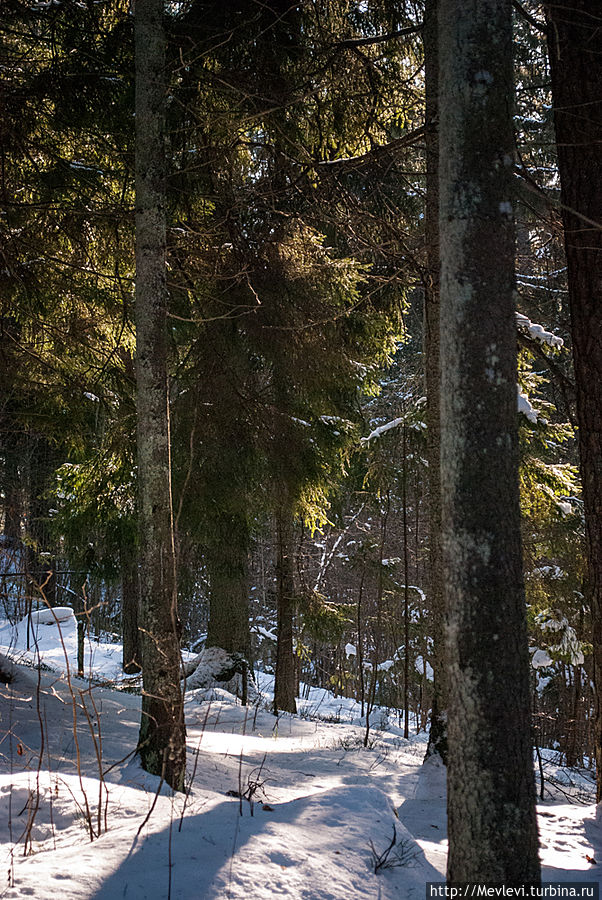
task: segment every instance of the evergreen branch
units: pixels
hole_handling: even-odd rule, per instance
[[[540,342],[519,331],[518,336],[519,345],[544,361],[557,384],[559,388],[566,406],[566,410],[570,423],[574,429],[577,425],[573,411],[576,395],[575,382],[566,375],[556,361],[550,358],[543,348]]]
[[[382,158],[394,154],[399,150],[414,143],[424,137],[427,132],[428,126],[423,125],[395,140],[383,145],[374,148],[361,155],[332,160],[324,160],[317,163],[318,168],[338,171],[353,168],[364,163],[370,163],[377,162]]]

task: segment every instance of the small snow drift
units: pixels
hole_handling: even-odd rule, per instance
[[[70,607],[48,607],[32,611],[30,616],[31,624],[54,625],[69,622],[75,618],[73,609]],[[28,620],[24,619],[23,624]]]

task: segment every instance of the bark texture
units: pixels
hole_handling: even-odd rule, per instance
[[[448,744],[448,882],[483,882],[510,885],[540,882],[531,741],[529,674],[520,535],[518,476],[516,332],[514,317],[514,228],[512,210],[512,40],[510,0],[441,0],[439,7],[441,315],[442,410],[441,420],[443,556],[445,569],[449,703]]]
[[[210,612],[206,647],[221,647],[229,653],[242,654],[248,661],[250,654],[248,555],[248,529],[243,517],[223,514],[213,525],[213,545],[207,548],[206,557],[210,583]]]
[[[294,563],[294,553],[293,549],[294,533],[292,515],[286,505],[279,509],[276,522],[277,534],[277,651],[275,679],[274,708],[276,716],[279,710],[296,713],[296,677],[294,653],[294,620],[296,603],[295,594]]]
[[[153,774],[162,776],[173,789],[183,790],[186,763],[183,700],[180,684],[180,654],[170,469],[170,447],[167,385],[165,156],[164,121],[166,95],[164,15],[163,0],[136,0],[134,25],[136,60],[136,306],[139,511],[141,542],[141,570],[140,575],[143,681],[142,713],[139,740],[139,750],[143,767]]]
[[[595,698],[595,739],[597,778],[597,802],[602,801],[602,56],[602,20],[599,0],[567,0],[562,3],[546,3],[548,38],[561,190],[575,376],[581,474],[586,525],[587,591],[592,613]]]
[[[429,503],[429,564],[428,577],[429,605],[434,649],[433,658],[433,694],[430,729],[427,757],[437,754],[443,762],[447,762],[447,729],[444,638],[444,601],[441,545],[440,405],[440,268],[439,223],[438,50],[437,0],[425,0],[423,35],[425,61],[426,133],[426,193],[425,226],[426,260],[424,295],[424,344],[427,409],[427,444]]]
[[[121,551],[122,617],[123,654],[122,661],[123,670],[127,674],[135,674],[141,671],[141,658],[139,624],[139,604],[140,598],[138,576],[138,563],[136,553],[132,549],[123,547]]]

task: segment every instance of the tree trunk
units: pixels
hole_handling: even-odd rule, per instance
[[[213,543],[205,552],[210,584],[210,611],[206,646],[219,647],[231,653],[241,654],[248,660],[250,656],[248,549],[248,531],[246,523],[242,517],[222,515],[213,525]]]
[[[426,182],[425,228],[426,260],[424,295],[424,345],[425,363],[429,505],[428,597],[433,645],[433,693],[429,740],[426,757],[437,754],[445,763],[447,758],[447,736],[444,638],[444,602],[441,548],[441,483],[440,460],[440,327],[439,180],[438,95],[438,65],[437,0],[425,0],[423,37],[425,62]]]
[[[136,102],[136,296],[139,514],[141,542],[141,571],[140,575],[142,640],[143,688],[139,749],[143,767],[149,772],[163,777],[173,789],[183,790],[186,758],[183,700],[180,684],[181,671],[171,489],[169,419],[167,388],[165,152],[164,129],[166,95],[164,13],[163,0],[137,0],[135,11]]]
[[[512,211],[512,37],[510,0],[441,0],[439,10],[441,310],[441,448],[443,548],[446,600],[449,703],[448,748],[448,882],[481,882],[511,885],[540,882],[531,740],[529,676],[520,530],[518,475],[516,332],[514,306],[514,231]]]
[[[48,520],[49,520],[48,501],[45,496],[54,472],[54,454],[49,442],[42,436],[29,433],[28,438],[29,494],[27,535],[29,539],[26,552],[28,571],[32,580],[33,596],[42,598],[44,604],[54,608],[57,604],[56,560],[53,553],[54,547],[49,535]]]
[[[357,612],[357,659],[361,713],[363,719],[365,712],[365,684],[364,661],[363,647],[364,633],[362,617],[363,613],[362,602],[364,585],[366,573],[366,565],[365,558],[362,562],[362,568],[358,593]]]
[[[409,601],[409,569],[407,503],[407,425],[405,420],[402,427],[402,519],[403,541],[404,593],[403,606],[404,636],[404,686],[403,697],[404,719],[404,739],[409,739],[409,683],[410,661],[410,624]]]
[[[10,541],[9,545],[15,550],[19,547],[21,539],[21,526],[23,515],[23,507],[21,481],[21,474],[19,470],[19,464],[23,454],[23,443],[20,435],[16,430],[16,423],[11,426],[10,419],[7,425],[15,429],[7,432],[4,436],[2,441],[4,453],[4,470],[3,474],[4,500],[4,534]]]
[[[12,316],[0,316],[0,395],[2,399],[0,410],[0,454],[3,459],[4,526],[3,533],[9,539],[13,549],[17,550],[22,536],[21,527],[23,516],[22,472],[21,469],[24,451],[23,428],[18,422],[15,412],[20,392],[16,385],[21,361],[17,350],[21,333],[21,328]]]
[[[277,716],[279,710],[296,713],[294,646],[294,620],[296,603],[295,594],[294,563],[294,533],[292,515],[289,508],[284,504],[279,507],[276,518],[277,540],[277,648],[274,701],[274,711]]]
[[[548,38],[561,191],[576,390],[580,461],[586,527],[587,597],[592,609],[594,681],[596,688],[594,734],[597,775],[597,802],[602,801],[602,339],[602,91],[602,59],[600,53],[600,0],[567,0],[563,3],[547,2]]]
[[[130,675],[139,673],[141,669],[141,658],[139,624],[139,605],[140,599],[138,567],[136,552],[130,548],[123,547],[121,551],[121,576],[122,598],[122,633],[123,647],[122,666],[125,673]]]

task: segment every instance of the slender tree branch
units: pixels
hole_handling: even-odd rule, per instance
[[[424,137],[428,126],[420,126],[420,127],[387,144],[376,147],[363,154],[357,156],[318,162],[317,166],[322,170],[326,169],[338,172],[347,169],[351,169],[364,163],[371,163],[376,162],[382,158],[396,153],[399,150],[414,143]]]
[[[418,24],[381,35],[355,39],[348,39],[337,43],[336,49],[353,48],[377,44],[384,43],[395,39],[413,35],[422,32],[422,23]]]

